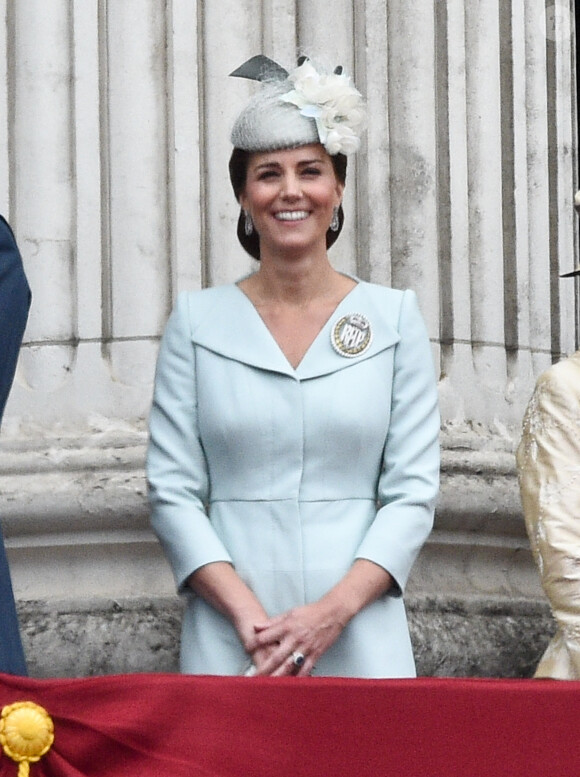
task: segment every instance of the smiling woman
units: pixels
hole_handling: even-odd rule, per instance
[[[336,176],[330,157],[319,143],[294,149],[257,153],[250,155],[245,185],[240,196],[240,203],[259,236],[261,258],[270,253],[290,253],[295,257],[311,251],[326,254],[326,233],[330,229],[333,216],[340,207],[344,185]]]
[[[233,125],[230,176],[241,210],[237,233],[244,248],[261,261],[257,271],[235,284],[182,295],[168,323],[160,350],[150,425],[148,472],[153,525],[172,565],[178,587],[188,598],[182,631],[181,668],[186,673],[387,677],[414,676],[415,670],[402,596],[411,567],[431,528],[439,471],[437,391],[428,338],[413,292],[382,288],[335,271],[326,250],[340,233],[347,154],[357,151],[364,122],[363,100],[341,68],[323,74],[305,59],[291,72],[258,55],[232,74],[258,80],[262,85]]]
[[[235,196],[239,201],[245,186],[249,161],[251,156],[250,152],[234,147],[229,163],[230,178]],[[249,222],[242,208],[238,221],[237,235],[242,247],[255,259],[260,259],[260,241],[257,233],[253,228],[253,223]],[[341,232],[344,220],[344,213],[341,203],[336,214],[333,213],[333,219],[326,233],[326,245],[327,249],[333,245]],[[338,153],[330,157],[336,178],[344,187],[346,183],[347,163],[347,155]]]

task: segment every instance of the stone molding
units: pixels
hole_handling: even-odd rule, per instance
[[[157,542],[148,527],[148,511],[144,476],[145,434],[135,430],[93,435],[22,441],[2,445],[0,456],[0,474],[2,485],[2,519],[16,598],[22,600],[54,600],[90,597],[137,597],[150,594],[168,595],[173,592],[172,578]]]
[[[115,432],[4,442],[0,449],[0,474],[2,485],[2,519],[17,598],[24,600],[46,599],[51,600],[85,597],[121,598],[173,594],[173,580],[157,542],[149,529],[144,468],[146,438],[144,430],[126,428]],[[457,426],[442,433],[441,491],[434,530],[412,574],[408,589],[414,594],[436,592],[441,595],[462,596],[521,597],[535,601],[543,598],[529,547],[521,513],[512,439],[488,432]]]
[[[128,427],[116,431],[4,442],[0,449],[3,524],[30,672],[35,676],[68,676],[141,671],[177,671],[181,603],[175,592],[172,576],[157,541],[149,530],[144,471],[146,432]],[[442,431],[442,484],[434,531],[422,552],[410,578],[406,599],[419,674],[442,676],[530,676],[554,628],[530,551],[520,510],[512,438],[473,427],[455,427]]]

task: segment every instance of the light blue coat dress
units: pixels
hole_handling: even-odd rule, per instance
[[[359,613],[317,663],[316,675],[363,677],[412,677],[415,671],[402,594],[414,560],[431,529],[438,484],[439,463],[437,391],[429,342],[414,294],[360,282],[339,305],[296,369],[290,365],[249,299],[235,284],[181,295],[167,325],[159,355],[150,424],[148,475],[153,527],[169,558],[179,590],[187,592],[188,600],[182,628],[181,668],[184,673],[232,675],[242,673],[250,661],[229,621],[183,586],[191,573],[203,565],[218,561],[230,561],[272,616],[322,597],[346,572],[356,558],[368,559],[387,569],[396,581],[395,588]],[[365,315],[373,332],[370,347],[358,356],[345,356],[333,348],[330,337],[337,320],[354,313]]]

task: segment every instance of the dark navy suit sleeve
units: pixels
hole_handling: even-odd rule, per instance
[[[0,215],[0,423],[13,380],[19,351],[27,320],[31,295],[22,264],[22,260],[11,229],[4,218]]]
[[[21,258],[12,230],[4,218],[0,215],[0,424],[14,376],[20,347],[27,320],[31,297]],[[22,675],[27,673],[18,625],[9,570],[5,552],[2,533],[0,528],[0,671]]]

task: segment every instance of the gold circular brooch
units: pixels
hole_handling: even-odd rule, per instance
[[[19,764],[18,777],[27,777],[29,773],[29,764],[38,761],[50,748],[54,740],[54,725],[52,719],[44,708],[32,702],[24,701],[5,706],[2,710],[0,717],[0,743],[5,754]]]

